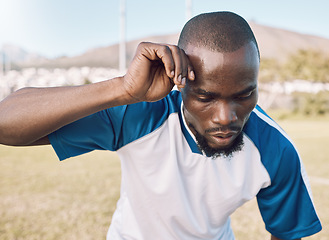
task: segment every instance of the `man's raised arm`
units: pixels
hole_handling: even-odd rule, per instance
[[[97,83],[87,85],[68,87],[40,88],[26,88],[16,91],[0,102],[0,143],[8,145],[30,145],[48,143],[46,139],[48,134],[74,121],[104,109],[116,106],[129,104],[142,101],[156,101],[166,96],[175,84],[183,88],[187,78],[194,81],[194,75],[192,67],[184,51],[175,46],[169,45],[162,45],[150,43],[141,43],[138,47],[134,58],[125,76],[112,79]]]

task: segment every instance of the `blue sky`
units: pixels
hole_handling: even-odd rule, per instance
[[[91,1],[79,0],[0,0],[0,48],[6,43],[15,44],[29,51],[41,54],[48,57],[54,57],[66,55],[71,56],[80,54],[91,48],[110,45],[119,42],[119,12],[120,0],[95,0]],[[248,21],[252,20],[260,24],[282,28],[302,33],[315,35],[329,38],[329,1],[324,0],[226,0],[192,0],[192,16],[205,12],[227,10],[235,12],[242,16]],[[126,34],[127,40],[137,39],[142,37],[179,32],[186,21],[185,10],[185,0],[126,0],[127,13],[126,28]]]

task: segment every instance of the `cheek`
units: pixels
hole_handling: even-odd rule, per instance
[[[191,91],[190,84],[187,84],[181,91],[183,101],[186,109],[189,113],[189,115],[195,119],[202,119],[206,118],[207,112],[208,111],[210,107],[209,104],[198,101]]]
[[[185,103],[184,104],[186,109],[191,117],[192,118],[196,120],[201,120],[206,119],[209,114],[207,109],[209,108],[204,105],[205,104],[200,104],[199,102],[195,101],[189,101]]]
[[[238,118],[245,123],[249,118],[250,114],[255,107],[257,103],[258,99],[258,96],[256,92],[253,97],[248,101],[247,101],[242,104],[238,104],[237,111]]]
[[[186,111],[184,115],[185,115],[187,122],[193,124],[199,131],[203,128],[204,128],[203,124],[206,124],[211,117],[211,107],[199,102],[189,98],[185,98],[187,99],[184,99],[184,107]]]
[[[256,106],[258,101],[258,91],[256,90],[247,107],[250,113]]]

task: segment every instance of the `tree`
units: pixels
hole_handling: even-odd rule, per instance
[[[286,63],[283,67],[284,78],[288,80],[289,79],[298,79],[309,80],[318,82],[322,82],[329,83],[329,58],[322,53],[318,51],[310,50],[300,50],[295,54],[291,55]]]

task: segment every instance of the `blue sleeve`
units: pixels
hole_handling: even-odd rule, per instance
[[[314,208],[311,197],[303,178],[301,170],[301,163],[298,155],[293,145],[290,143],[282,143],[286,145],[279,155],[267,162],[265,166],[267,168],[271,178],[271,186],[261,190],[257,196],[257,199],[260,211],[268,231],[275,236],[282,239],[295,239],[305,237],[316,233],[321,230],[321,225]]]
[[[296,239],[308,236],[316,233],[320,231],[322,227],[315,210],[311,197],[305,172],[298,154],[294,146],[283,130],[258,106],[253,111],[246,125],[244,130],[247,135],[253,142],[259,151],[261,157],[261,161],[268,173],[271,180],[270,186],[260,190],[257,196],[258,205],[267,230],[275,236],[281,239]]]
[[[110,112],[106,111],[102,111],[83,118],[65,126],[49,135],[50,142],[60,160],[62,160],[95,150],[116,150],[116,143],[117,135],[120,130],[120,124],[118,125],[124,114],[126,106],[124,106],[115,110],[113,114],[115,117],[111,122],[109,118]]]
[[[60,160],[86,153],[95,150],[107,150],[114,151],[131,142],[153,131],[163,124],[170,114],[178,109],[177,99],[178,94],[173,92],[160,101],[151,103],[143,102],[125,106],[121,106],[108,109],[101,111],[81,119],[65,126],[49,135],[50,141],[54,149]]]

